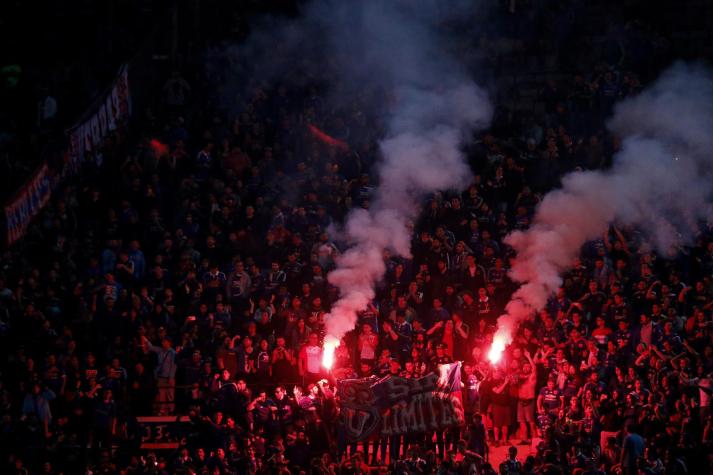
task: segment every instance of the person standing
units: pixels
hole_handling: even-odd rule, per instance
[[[46,438],[51,437],[50,428],[52,421],[52,415],[50,406],[46,393],[40,383],[36,382],[31,385],[30,391],[24,398],[22,406],[22,421],[29,416],[34,416],[39,423]]]
[[[564,398],[560,389],[556,387],[556,380],[554,376],[550,376],[547,382],[547,386],[541,389],[539,393],[537,403],[538,413],[549,415],[552,419],[560,410],[564,409]]]
[[[620,462],[623,475],[633,475],[637,474],[637,462],[639,458],[643,456],[644,452],[645,444],[643,437],[638,434],[634,425],[632,424],[627,424],[626,429],[626,435],[623,440]]]
[[[234,270],[228,275],[226,282],[226,294],[234,310],[241,312],[245,309],[247,302],[249,290],[252,284],[252,280],[245,270],[245,267],[242,261],[237,261],[234,266]]]
[[[286,347],[286,339],[282,336],[278,336],[276,340],[276,345],[272,352],[271,362],[272,368],[272,377],[277,381],[291,380],[294,376],[294,358],[292,350]]]
[[[484,424],[483,423],[482,415],[477,411],[473,416],[473,423],[469,426],[468,441],[468,449],[476,453],[482,457],[485,457],[487,450],[487,432]]]
[[[93,437],[93,446],[97,448],[111,448],[111,441],[116,432],[117,414],[117,407],[110,389],[103,390],[103,397],[95,401],[94,406]]]
[[[517,449],[515,446],[511,446],[508,450],[508,455],[506,459],[500,464],[499,469],[499,473],[502,475],[519,475],[523,473],[522,466],[521,462],[517,458]]]
[[[312,332],[309,336],[308,343],[302,347],[299,353],[298,364],[299,375],[302,377],[305,383],[312,383],[322,379],[321,363],[322,357],[322,349],[318,343],[319,341],[317,333]]]
[[[271,410],[273,411],[273,416],[278,429],[282,434],[286,433],[287,428],[293,421],[296,412],[295,401],[288,396],[285,386],[280,385],[275,388],[274,397],[272,400]]]
[[[360,360],[369,362],[370,364],[374,362],[376,358],[376,349],[379,343],[379,339],[377,335],[369,324],[362,324],[362,330],[358,338],[358,348]]]
[[[522,440],[521,445],[528,445],[530,442],[528,438],[528,428],[530,437],[534,437],[535,433],[535,402],[537,373],[535,369],[535,365],[529,351],[525,350],[524,355],[528,361],[522,367],[521,383],[518,388],[518,396],[517,417],[520,427]]]
[[[172,347],[172,340],[168,337],[163,338],[160,347],[152,345],[148,339],[144,336],[143,341],[144,352],[152,352],[156,354],[158,360],[154,370],[157,382],[158,392],[155,403],[158,415],[172,414],[174,410],[175,376],[177,367],[176,360],[176,351]]]
[[[498,368],[494,375],[491,399],[492,409],[492,416],[494,443],[492,444],[496,447],[500,446],[501,442],[505,445],[508,441],[509,431],[509,427],[512,422],[511,405],[511,400],[509,394],[508,386],[511,382],[511,378],[504,374],[502,370]]]

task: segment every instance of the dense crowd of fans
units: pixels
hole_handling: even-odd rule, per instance
[[[605,65],[567,81],[550,81],[541,93],[544,113],[504,133],[478,135],[466,150],[475,177],[463,192],[447,190],[427,198],[414,229],[411,260],[384,255],[388,270],[373,301],[337,350],[334,369],[327,374],[320,364],[325,315],[339,294],[327,279],[346,245],[333,230],[353,208],[368,208],[378,179],[374,169],[384,118],[368,104],[389,102],[378,90],[342,97],[339,107],[332,106],[318,77],[329,77],[328,65],[303,63],[276,82],[254,81],[229,112],[216,99],[211,74],[190,83],[176,73],[166,84],[161,112],[141,111],[138,142],[119,132],[101,151],[101,170],[89,159],[79,181],[60,190],[19,248],[5,252],[0,263],[1,398],[0,448],[9,473],[118,473],[491,473],[668,474],[707,473],[712,449],[711,394],[713,387],[713,229],[702,222],[695,243],[667,257],[654,253],[638,230],[614,228],[586,246],[545,308],[519,329],[502,362],[495,366],[485,358],[497,320],[515,286],[506,275],[513,255],[502,239],[513,229],[526,229],[543,194],[567,171],[607,166],[619,142],[600,129],[614,102],[639,91],[638,75]],[[465,426],[440,433],[384,438],[353,444],[343,439],[336,379],[384,375],[419,377],[454,359],[463,361]],[[143,432],[137,416],[186,416],[177,451],[141,450]],[[315,124],[348,147],[326,144],[310,133],[307,124]],[[491,448],[509,445],[506,461],[490,462]],[[517,445],[530,446],[532,455],[521,461],[517,458]]]

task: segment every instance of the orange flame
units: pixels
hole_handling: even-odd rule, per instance
[[[322,365],[326,370],[331,370],[334,363],[334,354],[337,346],[339,346],[340,342],[339,340],[331,336],[327,336],[324,341],[322,359]]]
[[[488,353],[488,358],[493,365],[495,365],[501,361],[503,352],[505,348],[505,342],[503,338],[496,334],[491,345],[491,347]]]

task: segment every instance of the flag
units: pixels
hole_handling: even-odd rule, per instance
[[[70,137],[70,161],[72,168],[71,172],[76,172],[84,160],[85,152],[90,152],[99,148],[109,133],[122,126],[126,125],[131,113],[131,98],[129,88],[127,65],[123,65],[117,77],[109,90],[96,108],[83,114],[84,119],[69,129],[67,133]]]
[[[327,134],[312,124],[308,124],[308,128],[310,132],[315,138],[328,145],[344,150],[348,150],[349,148],[348,144],[341,140],[335,138]]]
[[[51,181],[52,177],[47,163],[45,161],[30,179],[17,194],[12,201],[8,203],[5,208],[7,235],[7,246],[11,245],[23,236],[33,217],[37,215],[49,200],[51,195],[52,185]]]
[[[447,397],[455,394],[458,398],[461,394],[462,387],[461,376],[461,361],[451,363],[438,365],[438,369],[439,377],[437,385],[438,387],[438,393],[443,397]]]

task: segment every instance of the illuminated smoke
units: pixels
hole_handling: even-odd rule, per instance
[[[518,324],[546,305],[548,299],[562,283],[561,274],[570,268],[585,242],[601,237],[612,223],[633,226],[642,231],[649,245],[665,256],[673,256],[680,245],[690,243],[700,221],[710,218],[710,193],[712,189],[713,153],[713,82],[710,72],[701,67],[677,64],[661,76],[656,83],[637,96],[619,103],[608,126],[611,131],[623,139],[621,150],[615,155],[612,167],[607,170],[570,173],[562,179],[562,188],[548,193],[538,208],[530,229],[511,233],[505,240],[518,253],[510,274],[515,281],[522,283],[499,320],[495,341],[510,343]]]
[[[344,74],[364,79],[370,88],[387,91],[394,100],[386,120],[386,134],[380,142],[379,184],[368,210],[359,209],[349,215],[344,230],[351,247],[337,260],[337,269],[328,275],[329,282],[339,288],[340,297],[326,317],[326,334],[324,349],[324,364],[330,358],[343,335],[354,328],[358,315],[375,296],[374,286],[385,274],[384,253],[387,249],[400,256],[410,257],[411,225],[418,215],[420,202],[425,195],[440,190],[459,189],[467,185],[471,175],[459,148],[474,127],[484,127],[490,119],[491,107],[485,93],[467,77],[460,65],[444,51],[432,27],[443,18],[440,2],[375,2],[349,1],[332,4],[338,11],[330,10],[323,24],[330,32],[337,51],[337,63],[344,61]]]
[[[340,344],[339,340],[329,335],[324,338],[323,347],[322,366],[329,371],[332,369],[334,362],[334,355],[336,347]]]

